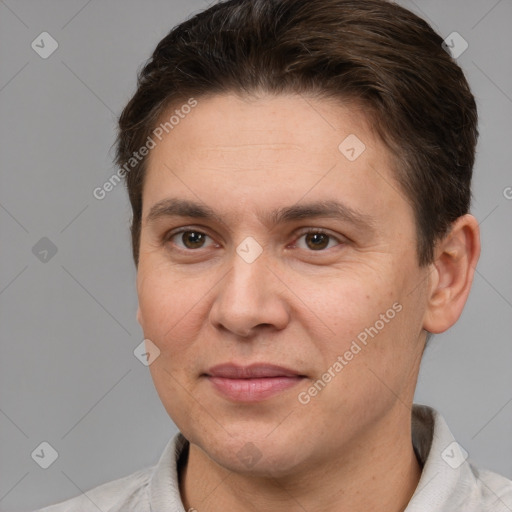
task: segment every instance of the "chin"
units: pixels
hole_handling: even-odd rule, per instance
[[[226,469],[235,473],[251,475],[255,477],[279,478],[296,473],[297,467],[303,463],[306,456],[303,445],[299,450],[302,443],[292,441],[293,437],[288,431],[284,431],[281,437],[275,435],[273,439],[268,434],[268,429],[263,433],[246,433],[242,432],[238,435],[231,436],[225,433],[220,439],[196,440],[195,443],[215,462]]]

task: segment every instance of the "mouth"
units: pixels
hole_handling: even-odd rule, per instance
[[[217,393],[224,397],[236,402],[256,402],[268,399],[289,389],[300,383],[306,376],[292,369],[265,363],[258,363],[247,366],[242,366],[229,363],[212,367],[203,375],[211,384]]]

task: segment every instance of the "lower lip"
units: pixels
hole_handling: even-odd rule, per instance
[[[237,379],[208,376],[208,379],[217,391],[226,397],[234,401],[247,402],[255,402],[264,400],[269,398],[293,387],[299,383],[303,378],[299,376],[293,377],[287,377],[283,376],[277,377],[246,379]]]

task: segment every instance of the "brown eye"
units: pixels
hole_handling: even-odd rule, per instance
[[[195,249],[200,247],[204,244],[204,240],[205,236],[203,233],[192,231],[187,231],[182,234],[181,239],[186,247],[191,249]]]
[[[298,248],[307,250],[310,252],[321,252],[326,249],[343,244],[343,240],[335,236],[320,230],[311,230],[311,229],[303,232],[299,237],[295,243]],[[301,242],[303,238],[304,242]]]
[[[189,229],[187,230],[183,229],[182,231],[176,232],[168,237],[168,241],[173,243],[175,245],[180,249],[185,250],[189,250],[200,249],[205,247],[206,238],[211,238],[204,233],[196,230]]]
[[[322,233],[316,233],[312,232],[314,233],[309,233],[304,236],[306,236],[305,240],[308,247],[314,250],[323,249],[328,246],[329,240],[329,235]]]

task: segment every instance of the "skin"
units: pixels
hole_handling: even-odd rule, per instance
[[[393,157],[372,131],[360,108],[294,95],[246,97],[224,94],[198,99],[198,105],[150,152],[143,196],[143,216],[137,282],[139,305],[137,316],[145,335],[161,352],[149,369],[166,411],[191,444],[179,477],[183,505],[202,511],[324,511],[404,511],[422,474],[411,444],[411,407],[427,330],[436,334],[447,330],[458,318],[467,299],[480,250],[478,224],[470,214],[459,218],[448,235],[436,246],[434,263],[418,267],[414,218],[410,205],[393,177]],[[218,393],[203,375],[211,366],[227,362],[243,365],[264,361],[291,368],[306,376],[296,386],[261,402],[234,403]],[[373,230],[340,219],[310,218],[270,225],[263,216],[272,209],[326,199],[339,201],[372,218]],[[297,399],[349,349],[353,340],[397,303],[403,307],[327,385],[305,405]],[[169,197],[193,200],[216,210],[216,218],[163,217],[148,223],[147,214],[156,203]],[[349,161],[337,147],[349,134],[355,134],[367,148],[355,161]],[[248,264],[235,250],[249,235],[263,248],[260,257]],[[174,230],[183,226],[209,235],[196,245]],[[308,228],[321,228],[327,241],[319,250],[307,235]],[[249,445],[261,458],[252,466],[237,455]]]

